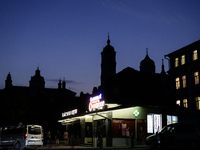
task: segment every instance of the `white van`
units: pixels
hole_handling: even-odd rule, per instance
[[[0,127],[0,147],[5,148],[13,148],[16,150],[21,150],[25,148],[31,148],[35,149],[39,146],[42,146],[43,144],[43,133],[42,126],[38,125],[25,125],[27,126],[21,125],[17,125],[19,126],[8,126]]]

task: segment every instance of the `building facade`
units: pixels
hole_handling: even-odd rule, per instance
[[[200,60],[199,56],[200,52],[200,40],[199,40],[195,42],[177,50],[169,54],[165,55],[165,58],[169,60],[169,69],[168,73],[170,77],[171,84],[172,96],[174,103],[179,106],[184,108],[188,108],[190,112],[188,117],[193,119],[193,117],[197,118],[199,117],[198,112],[200,109],[200,84],[199,80],[200,68]]]

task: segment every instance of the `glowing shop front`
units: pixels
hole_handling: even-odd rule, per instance
[[[66,126],[66,130],[68,131],[71,138],[73,137],[74,144],[89,144],[94,147],[125,146],[130,146],[134,143],[135,144],[145,144],[145,140],[148,135],[155,133],[165,126],[165,125],[178,122],[178,116],[171,112],[173,110],[168,107],[151,107],[129,106],[124,106],[117,104],[107,104],[101,100],[101,96],[97,95],[100,97],[94,99],[90,101],[89,107],[89,111],[84,114],[80,114],[77,109],[70,111],[62,113],[63,119],[59,120],[59,122]]]

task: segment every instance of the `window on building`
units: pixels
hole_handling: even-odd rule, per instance
[[[185,55],[182,55],[181,58],[181,65],[184,65],[185,63]]]
[[[181,104],[180,100],[177,100],[176,103],[176,105],[180,106]]]
[[[197,110],[200,110],[200,97],[197,97],[195,98],[196,102],[196,106]]]
[[[180,78],[178,76],[175,81],[176,81],[176,89],[180,89]]]
[[[194,72],[194,77],[195,85],[199,84],[199,72]]]
[[[186,82],[186,75],[182,76],[183,89],[184,87],[185,89],[187,85]]]
[[[188,106],[187,99],[183,99],[183,107],[188,108]]]
[[[175,58],[175,67],[178,67],[179,65],[179,58]]]
[[[178,123],[178,116],[167,115],[167,125],[171,124]]]
[[[194,61],[198,59],[198,54],[197,50],[194,50],[193,53],[193,59]]]

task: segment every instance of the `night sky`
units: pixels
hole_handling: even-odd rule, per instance
[[[0,0],[0,89],[5,88],[5,79],[10,71],[14,86],[29,86],[30,77],[35,75],[35,70],[39,67],[41,74],[45,79],[45,88],[57,88],[59,79],[67,81],[67,88],[77,92],[78,97],[81,91],[91,93],[94,86],[100,86],[101,62],[101,53],[107,42],[109,32],[111,44],[116,50],[117,73],[127,67],[131,67],[138,70],[141,60],[145,58],[147,47],[149,50],[149,57],[155,61],[156,67],[156,72],[160,74],[162,60],[165,55],[200,39],[200,0]],[[168,71],[168,63],[165,58],[165,70]]]

